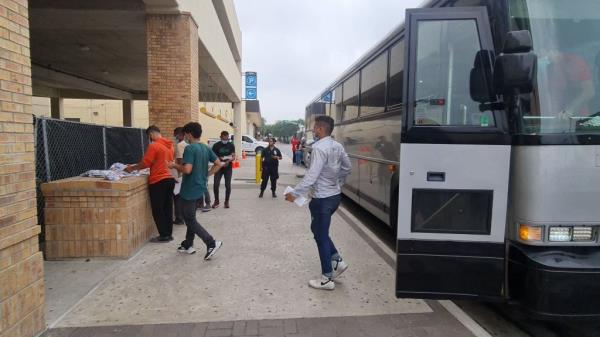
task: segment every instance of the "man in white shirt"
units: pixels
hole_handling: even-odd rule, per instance
[[[322,277],[318,279],[309,281],[309,286],[318,289],[331,290],[335,288],[334,279],[341,275],[349,266],[342,259],[329,235],[329,229],[332,216],[339,206],[341,199],[341,187],[344,183],[346,178],[351,172],[351,164],[343,146],[331,137],[334,126],[334,120],[328,116],[318,116],[315,120],[313,132],[318,141],[312,144],[311,162],[310,167],[302,181],[295,187],[293,192],[286,194],[286,200],[292,202],[299,196],[304,196],[311,192],[312,199],[309,205],[312,220],[311,227],[317,246],[321,263]]]
[[[178,201],[179,197],[179,193],[181,186],[182,176],[177,170],[173,170],[173,175],[176,180],[176,184],[174,190],[175,216],[175,220],[172,222],[176,225],[184,225],[181,209]],[[175,150],[175,161],[177,164],[181,164],[183,157],[184,150],[187,144],[184,138],[183,127],[177,127],[174,131],[174,137],[176,141]]]

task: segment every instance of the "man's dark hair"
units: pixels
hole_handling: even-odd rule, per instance
[[[153,132],[160,133],[160,129],[155,125],[153,125],[149,126],[146,130],[146,135],[148,135]]]
[[[273,142],[274,143],[278,142],[276,141],[278,140],[274,137],[270,138]]]
[[[221,132],[220,136],[229,136],[229,135],[228,131],[225,131],[225,130]]]
[[[334,128],[334,121],[331,117],[327,116],[317,116],[315,119],[315,124],[320,124],[323,128],[324,126],[328,135],[332,135],[331,134]]]
[[[183,128],[183,132],[191,134],[196,139],[201,137],[202,132],[202,128],[200,124],[196,122],[191,122],[186,124]]]
[[[178,127],[174,129],[174,134],[175,136],[180,135],[184,133],[183,131],[183,127]]]

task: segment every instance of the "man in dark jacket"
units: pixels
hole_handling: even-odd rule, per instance
[[[229,209],[230,205],[229,203],[231,192],[231,183],[233,170],[232,165],[236,158],[235,148],[234,144],[230,141],[229,133],[226,131],[222,131],[220,137],[221,141],[213,145],[212,150],[223,164],[223,167],[214,175],[214,202],[212,208],[218,208],[220,203],[219,192],[221,177],[225,178],[226,193],[224,207]]]
[[[278,171],[279,160],[282,160],[282,155],[280,150],[275,146],[275,142],[276,142],[274,138],[269,138],[269,146],[265,149],[262,150],[262,177],[261,190],[259,196],[261,199],[267,186],[269,178],[271,181],[272,198],[277,198],[276,191],[276,187],[277,179],[279,178]]]

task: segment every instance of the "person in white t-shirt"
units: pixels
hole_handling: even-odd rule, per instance
[[[173,174],[176,180],[176,184],[174,190],[174,198],[175,208],[174,206],[175,214],[175,220],[172,222],[176,225],[183,225],[184,223],[182,213],[178,202],[179,196],[179,192],[181,187],[182,177],[178,171],[174,170]],[[184,138],[183,127],[178,127],[174,130],[175,146],[175,160],[177,164],[181,164],[183,157],[183,153],[185,148],[187,144]]]

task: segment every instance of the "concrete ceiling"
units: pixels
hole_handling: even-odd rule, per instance
[[[105,97],[123,99],[147,99],[147,64],[145,18],[150,3],[153,10],[171,8],[178,3],[173,0],[30,0],[30,23],[32,71],[34,94],[52,92],[38,88],[60,89],[61,95],[68,95],[74,98],[91,97]],[[200,93],[200,101],[231,101],[223,88],[228,88],[221,74],[200,41],[199,55]]]

